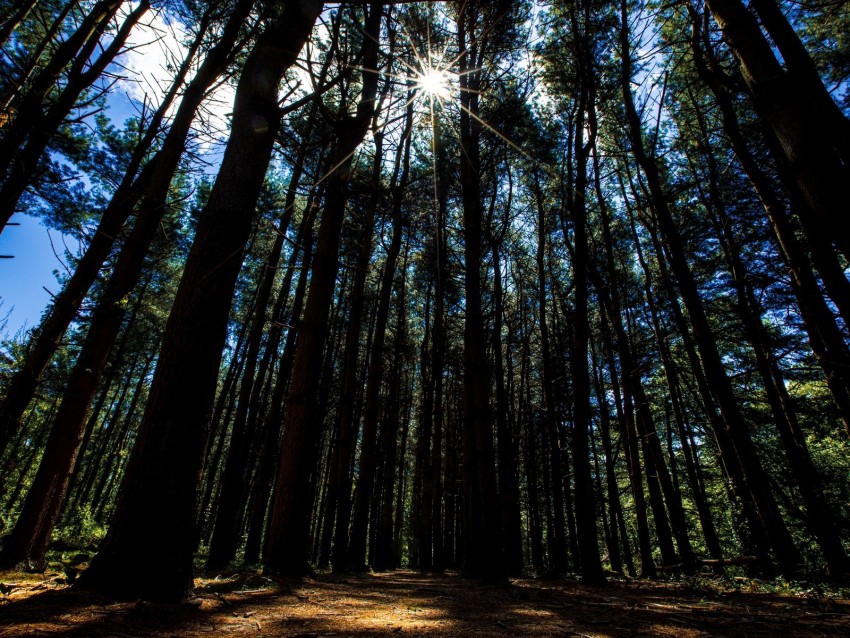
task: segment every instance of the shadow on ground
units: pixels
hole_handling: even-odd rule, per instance
[[[595,588],[561,581],[515,580],[505,586],[483,585],[456,575],[425,576],[409,570],[356,577],[323,576],[317,579],[272,581],[253,574],[197,580],[196,599],[181,605],[161,605],[142,602],[115,602],[89,592],[79,592],[57,584],[22,584],[0,600],[0,636],[127,637],[154,636],[160,638],[239,635],[314,638],[329,636],[415,636],[448,637],[475,636],[514,637],[575,636],[601,638],[626,636],[723,637],[791,636],[804,638],[850,636],[850,601],[808,596],[713,591],[677,584],[618,582]]]

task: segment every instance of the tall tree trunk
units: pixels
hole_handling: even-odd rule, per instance
[[[518,393],[520,422],[523,434],[524,467],[527,503],[527,532],[526,536],[528,540],[530,567],[538,573],[544,569],[543,533],[543,524],[540,503],[538,471],[543,470],[537,458],[538,450],[543,447],[538,435],[541,428],[532,413],[530,336],[525,323],[525,313],[522,313],[520,331],[520,382]],[[520,288],[520,299],[525,300],[524,292]]]
[[[289,227],[309,148],[310,138],[319,107],[315,103],[311,109],[296,160],[291,173],[283,210],[278,220],[274,243],[263,266],[249,334],[243,374],[224,472],[222,476],[219,503],[206,566],[210,570],[223,569],[235,558],[239,539],[239,513],[244,507],[250,475],[249,456],[255,433],[254,428],[257,422],[256,410],[255,376],[267,315],[267,311],[284,243]],[[320,76],[319,85],[323,84],[327,62]],[[252,399],[255,405],[251,412]]]
[[[709,67],[701,42],[705,37],[698,14],[693,14],[692,46],[696,70],[714,96],[721,113],[724,129],[737,158],[763,205],[780,249],[780,253],[791,275],[791,284],[813,351],[822,370],[846,429],[850,433],[850,358],[844,338],[835,321],[835,317],[825,301],[805,250],[798,238],[783,203],[775,192],[768,177],[758,164],[741,131],[731,97]],[[830,277],[831,267],[822,267],[824,257],[819,267],[828,290],[839,307],[846,324],[850,319],[850,307],[844,303],[843,287],[847,282],[843,272]],[[818,256],[828,251],[816,248],[813,252]]]
[[[372,192],[361,222],[360,235],[357,242],[359,247],[353,284],[350,295],[351,303],[346,334],[342,375],[342,392],[338,406],[337,443],[334,465],[335,486],[338,491],[335,507],[337,524],[334,537],[333,566],[336,571],[343,571],[354,565],[358,570],[364,566],[365,548],[365,529],[356,528],[368,522],[358,510],[364,503],[354,503],[354,509],[356,514],[353,529],[348,528],[352,520],[351,501],[352,482],[351,465],[356,440],[355,419],[358,372],[360,368],[360,350],[361,336],[364,326],[365,287],[373,245],[372,237],[375,233],[375,217],[381,183],[384,156],[383,147],[384,133],[379,130],[376,109],[372,126],[375,151],[373,158],[371,188]],[[369,423],[370,411],[369,400],[367,395],[363,431],[364,440],[377,427],[377,423]],[[379,333],[382,329],[379,308],[377,320]],[[348,544],[350,530],[352,543]],[[371,384],[371,367],[368,378]],[[361,478],[363,470],[361,461]]]
[[[621,42],[623,65],[622,88],[631,141],[631,149],[646,178],[656,219],[664,235],[672,261],[671,265],[678,281],[680,292],[689,314],[702,361],[718,404],[725,427],[734,449],[727,451],[728,463],[734,463],[729,452],[735,455],[738,463],[744,470],[745,483],[738,486],[742,498],[752,498],[762,526],[784,575],[789,579],[798,572],[801,557],[780,513],[769,484],[769,480],[742,415],[715,341],[692,273],[688,264],[682,240],[672,215],[657,165],[644,149],[640,121],[634,103],[630,87],[631,73],[628,15],[625,2],[622,2],[622,17]]]
[[[697,182],[704,207],[712,213],[712,223],[730,270],[744,332],[755,354],[757,367],[762,380],[769,406],[806,511],[806,524],[822,551],[832,578],[840,580],[850,566],[820,480],[798,420],[796,410],[786,387],[786,381],[776,359],[774,345],[762,318],[763,312],[753,289],[747,267],[744,263],[739,243],[731,227],[733,223],[729,218],[719,189],[720,173],[716,160],[708,145],[707,130],[702,115],[698,113],[695,118],[700,128],[704,162],[709,174],[707,193]]]
[[[589,454],[591,421],[590,382],[588,367],[588,343],[590,332],[588,300],[589,294],[589,249],[587,233],[587,162],[596,132],[591,126],[591,137],[585,145],[585,111],[595,110],[594,65],[589,46],[590,12],[589,3],[577,9],[571,8],[573,30],[579,61],[579,90],[575,124],[573,157],[575,164],[575,176],[571,202],[574,246],[572,267],[575,310],[571,349],[571,361],[573,404],[573,424],[572,446],[575,489],[576,526],[582,580],[586,583],[597,583],[603,580],[597,533],[595,496]]]
[[[405,533],[410,529],[410,517],[405,515],[406,510],[404,506],[409,492],[408,483],[408,471],[407,454],[411,417],[414,403],[413,398],[413,390],[406,392],[404,418],[402,423],[399,447],[397,471],[398,481],[398,487],[395,492],[395,516],[393,534],[394,557],[397,562],[396,566],[400,566],[402,561],[404,538],[410,538],[409,533]],[[407,380],[412,383],[413,371],[408,371]]]
[[[545,438],[550,442],[550,462],[553,482],[550,495],[553,514],[552,534],[547,534],[551,566],[556,573],[564,573],[567,568],[566,522],[564,512],[561,461],[561,452],[557,433],[558,425],[554,386],[554,369],[550,339],[547,302],[548,292],[545,261],[548,227],[546,219],[546,210],[541,185],[535,181],[534,192],[537,209],[537,240],[536,259],[538,275],[537,289],[541,355],[542,363],[543,417]]]
[[[276,343],[280,341],[280,329],[285,321],[289,324],[287,337],[277,376],[270,372],[268,397],[264,401],[266,409],[261,412],[264,416],[261,426],[253,488],[248,506],[247,536],[244,555],[246,564],[259,564],[262,551],[262,542],[269,502],[273,487],[282,426],[281,409],[289,379],[296,341],[298,321],[301,315],[311,261],[313,220],[315,216],[312,212],[311,198],[308,199],[284,283],[279,293],[289,301],[292,277],[297,265],[297,256],[301,252],[300,273],[288,318],[284,313],[284,301],[279,299],[273,331],[278,334],[270,341]],[[278,348],[276,344],[271,355],[278,359]]]
[[[299,245],[303,246],[303,255],[300,265],[300,273],[289,315],[289,327],[274,386],[269,399],[269,410],[264,422],[254,489],[252,496],[254,503],[246,542],[245,561],[251,564],[259,563],[262,544],[262,537],[270,523],[267,519],[270,498],[274,487],[278,458],[280,454],[280,441],[284,418],[283,408],[286,391],[289,386],[304,302],[312,260],[313,231],[314,213],[308,201],[307,211],[299,231]]]
[[[209,25],[204,22],[160,107],[154,115],[128,163],[124,177],[103,213],[89,245],[77,264],[74,273],[57,296],[47,317],[42,323],[26,358],[9,383],[5,399],[0,406],[0,451],[19,426],[20,420],[36,391],[38,379],[57,349],[64,334],[76,315],[121,232],[122,227],[140,200],[145,196],[149,204],[163,201],[181,156],[196,112],[210,87],[226,66],[240,29],[253,4],[254,0],[241,0],[221,35],[218,44],[210,50],[186,90],[160,150],[138,171],[160,131],[160,126],[192,66],[192,62]],[[154,207],[152,224],[155,229],[163,211]]]
[[[182,598],[192,588],[192,551],[194,546],[195,498],[233,291],[255,215],[254,211],[279,126],[278,83],[308,38],[323,5],[319,2],[286,3],[259,37],[247,59],[236,92],[232,131],[208,204],[202,213],[163,339],[163,345],[137,441],[126,472],[113,523],[100,550],[79,582],[81,586],[115,594],[136,595],[151,599],[174,600]],[[148,569],[153,563],[168,565],[168,572]]]
[[[387,413],[381,428],[381,445],[383,453],[381,496],[378,506],[379,512],[376,530],[375,550],[373,554],[373,565],[376,570],[385,570],[397,567],[400,562],[393,539],[393,516],[394,490],[396,483],[396,458],[400,423],[402,416],[402,385],[404,381],[403,362],[407,339],[406,285],[407,269],[407,253],[402,266],[396,313],[396,330],[392,372],[387,397]],[[385,268],[394,249],[396,240],[396,219],[400,219],[400,192],[399,194],[399,217],[394,216],[393,235]],[[398,224],[399,247],[393,260],[396,263],[401,241],[401,228]],[[406,154],[408,159],[411,138],[407,137]],[[372,359],[379,340],[377,333],[373,347]]]
[[[465,529],[465,567],[468,574],[487,579],[495,579],[505,575],[503,528],[498,498],[491,408],[489,404],[490,378],[485,339],[485,325],[482,307],[482,221],[480,141],[481,125],[478,113],[483,43],[475,30],[479,21],[479,7],[467,4],[463,6],[457,19],[459,58],[460,145],[461,149],[460,170],[463,216],[465,306],[464,333],[463,473]]]
[[[102,368],[113,345],[113,339],[108,339],[101,350],[92,354],[92,341],[96,340],[101,326],[94,322],[66,386],[65,394],[47,440],[38,469],[15,527],[5,539],[0,557],[0,566],[8,568],[20,563],[38,567],[43,566],[51,534],[58,518],[72,476],[72,472],[83,441],[88,408],[100,377],[96,368]],[[139,292],[125,329],[129,333],[134,318],[143,302],[147,284]],[[89,365],[95,368],[95,374],[90,374]],[[139,394],[135,393],[133,401],[134,406]],[[132,369],[126,385],[132,377]]]
[[[623,573],[623,555],[628,553],[628,536],[620,537],[618,526],[618,522],[622,515],[622,507],[617,479],[613,446],[611,436],[610,410],[607,398],[606,389],[603,382],[602,361],[595,351],[593,339],[591,342],[591,354],[594,362],[596,393],[598,398],[600,414],[600,431],[604,456],[605,478],[605,486],[607,494],[610,520],[610,528],[608,546],[611,571]],[[625,552],[621,552],[621,541],[624,546]],[[634,571],[632,566],[630,573]]]
[[[357,435],[355,423],[358,418],[357,385],[360,369],[360,349],[361,337],[364,327],[365,284],[372,252],[376,209],[383,157],[383,134],[379,132],[374,135],[376,150],[373,168],[373,197],[361,222],[358,254],[353,285],[350,293],[351,303],[346,334],[343,367],[343,387],[338,410],[338,437],[335,464],[336,482],[338,486],[337,521],[332,559],[335,571],[343,571],[352,566],[359,571],[365,569],[366,547],[366,535],[371,494],[371,485],[365,491],[362,484],[364,472],[362,457],[354,501],[352,505],[352,462]],[[367,388],[367,395],[364,413],[363,439],[365,443],[377,442],[377,413],[371,421],[371,413]],[[382,339],[385,327],[379,324],[388,317],[381,317],[379,307],[377,321],[378,337]],[[369,367],[369,384],[373,372]],[[367,475],[373,470],[365,469]]]
[[[355,115],[340,123],[334,156],[332,173],[328,179],[316,252],[303,321],[300,331],[287,403],[287,415],[270,526],[270,542],[266,545],[265,563],[269,572],[290,575],[302,575],[309,570],[309,536],[312,495],[308,487],[315,465],[317,436],[320,431],[314,420],[318,411],[318,384],[322,351],[328,329],[328,321],[338,268],[338,251],[350,177],[351,157],[364,138],[373,115],[377,91],[378,75],[370,71],[363,71],[361,97]],[[382,3],[371,3],[365,20],[362,67],[369,70],[376,68],[378,48],[377,40],[382,12]]]
[[[413,104],[410,100],[406,112],[405,127],[400,144],[404,144],[404,151],[397,150],[392,186],[392,235],[385,259],[381,280],[377,311],[375,317],[375,331],[369,361],[365,397],[363,438],[358,480],[356,487],[349,547],[350,551],[349,561],[355,569],[362,570],[365,566],[366,535],[368,522],[369,500],[373,490],[374,473],[377,456],[372,448],[376,443],[377,429],[380,412],[380,391],[384,378],[384,359],[386,335],[394,279],[401,246],[403,227],[402,207],[404,190],[407,184],[410,170],[411,133],[413,124]],[[384,465],[384,472],[392,476],[394,471],[393,465]],[[397,437],[394,432],[383,437],[387,440]],[[385,478],[387,485],[392,486],[391,479]]]
[[[434,244],[436,253],[434,311],[430,369],[432,393],[428,400],[429,408],[434,419],[429,428],[433,434],[430,454],[428,492],[431,500],[427,510],[430,514],[424,524],[431,528],[423,533],[423,538],[431,540],[423,544],[420,568],[442,572],[446,563],[443,507],[445,483],[442,479],[443,461],[443,441],[446,428],[446,414],[444,400],[444,373],[446,354],[447,332],[446,301],[449,257],[446,236],[448,215],[449,177],[447,173],[448,159],[443,141],[443,133],[434,102],[431,97],[432,136],[436,205],[434,224]]]
[[[762,0],[753,4],[782,54],[787,70],[778,61],[756,18],[740,0],[706,0],[706,4],[723,32],[724,38],[737,57],[758,114],[765,119],[776,136],[797,187],[801,190],[817,223],[823,228],[832,228],[831,241],[846,258],[850,258],[850,224],[848,220],[845,185],[850,173],[847,163],[848,123],[830,102],[810,61],[800,64],[805,53],[799,43],[791,44],[787,33],[791,26],[780,24],[773,0]]]
[[[493,335],[494,369],[496,392],[496,420],[498,463],[498,475],[501,511],[505,527],[505,552],[506,570],[509,575],[517,575],[521,573],[523,565],[520,504],[517,468],[517,460],[519,453],[508,416],[509,402],[505,381],[502,335],[503,318],[502,259],[500,251],[501,239],[493,239],[491,248],[493,257],[494,283],[493,295],[495,300]],[[508,202],[505,213],[510,214],[511,207]]]

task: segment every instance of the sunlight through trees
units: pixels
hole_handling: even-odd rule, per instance
[[[84,556],[76,587],[169,603],[189,595],[198,572],[260,567],[269,577],[408,569],[439,573],[453,569],[494,584],[519,575],[576,576],[594,586],[614,574],[648,578],[701,574],[847,582],[850,531],[850,296],[847,185],[850,181],[850,14],[829,0],[674,0],[484,0],[389,2],[48,0],[0,7],[0,233],[14,239],[13,214],[28,214],[77,243],[36,327],[4,338],[0,374],[0,568],[40,569],[69,552]]]

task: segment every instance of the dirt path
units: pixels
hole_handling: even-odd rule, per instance
[[[15,574],[0,574],[6,593],[0,596],[0,636],[138,637],[185,638],[239,635],[320,638],[334,636],[427,636],[442,637],[490,636],[507,638],[556,636],[577,637],[664,636],[682,638],[717,636],[850,637],[850,601],[817,596],[712,591],[678,584],[612,583],[604,587],[588,587],[571,583],[518,579],[506,587],[480,585],[459,576],[428,576],[406,571],[355,577],[273,582],[255,574],[197,581],[197,598],[189,604],[170,606],[136,602],[114,603],[90,594],[71,591],[53,575],[43,581],[15,581]]]

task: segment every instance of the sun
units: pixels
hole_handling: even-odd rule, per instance
[[[449,77],[446,72],[438,67],[426,67],[416,77],[416,85],[425,95],[443,100],[450,98],[451,94]]]

